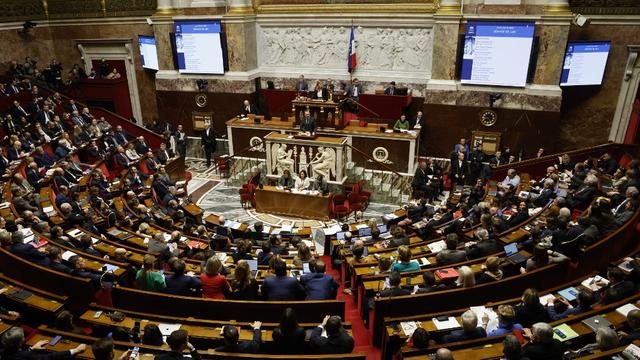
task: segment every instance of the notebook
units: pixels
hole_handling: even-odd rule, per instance
[[[18,299],[23,301],[33,295],[32,293],[26,290],[19,290],[15,292],[14,292],[9,295],[10,297]]]
[[[562,342],[575,338],[579,336],[569,325],[565,324],[561,324],[553,328],[554,329],[554,333],[553,338],[558,340]]]

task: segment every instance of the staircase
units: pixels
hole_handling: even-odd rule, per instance
[[[350,161],[347,165],[347,183],[354,183],[359,180],[362,181],[364,190],[372,192],[372,201],[379,203],[387,203],[392,204],[405,203],[409,201],[411,196],[411,186],[412,176],[398,176],[397,174],[387,171],[368,169]]]

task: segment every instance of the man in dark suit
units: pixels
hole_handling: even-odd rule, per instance
[[[118,146],[116,151],[117,151],[114,157],[115,164],[121,168],[124,169],[128,168],[130,165],[130,163],[124,152],[124,148],[122,146]]]
[[[537,359],[562,359],[564,351],[562,345],[558,340],[553,338],[554,331],[552,327],[545,323],[540,322],[533,324],[531,331],[530,342],[523,346],[521,357],[534,360]]]
[[[40,105],[37,98],[35,98],[31,100],[27,106],[28,110],[29,113],[34,114],[38,113],[41,109]]]
[[[290,300],[301,300],[305,298],[305,294],[304,290],[297,280],[294,278],[287,276],[286,263],[283,261],[277,261],[274,266],[275,276],[266,277],[262,286],[262,294],[266,300],[281,300],[285,301]]]
[[[485,229],[478,229],[475,233],[476,238],[479,239],[477,243],[467,247],[466,251],[466,255],[469,260],[478,258],[490,255],[496,253],[498,249],[497,243],[495,239],[489,238],[489,232]]]
[[[218,136],[217,132],[212,128],[210,123],[207,123],[205,129],[202,133],[201,138],[201,145],[205,152],[207,167],[211,167],[211,160],[212,154],[214,154],[216,150],[217,144],[216,139]]]
[[[13,80],[13,82],[8,86],[6,90],[7,94],[11,95],[16,94],[20,92],[20,88],[19,85],[18,80]]]
[[[166,341],[172,351],[168,352],[164,352],[159,354],[154,357],[154,360],[200,360],[201,358],[196,348],[189,342],[188,333],[184,330],[175,330],[168,336]],[[190,357],[185,356],[183,352],[188,349]]]
[[[465,159],[464,153],[458,153],[456,159],[452,161],[451,166],[451,177],[453,182],[457,185],[463,186],[467,177],[468,171],[468,163]]]
[[[167,161],[175,156],[175,155],[171,149],[167,149],[166,143],[162,142],[160,145],[160,147],[157,151],[156,156],[158,162],[163,165],[166,165]]]
[[[442,338],[442,343],[448,343],[452,342],[463,341],[486,337],[486,332],[484,328],[478,326],[478,319],[476,315],[473,311],[468,310],[461,315],[462,323],[462,329],[453,331]]]
[[[42,179],[39,173],[38,164],[34,161],[29,163],[29,165],[25,171],[27,181],[38,191],[40,190]]]
[[[44,105],[41,110],[37,112],[36,116],[36,120],[44,126],[46,126],[48,122],[52,121],[54,117],[54,113],[50,110],[48,105]]]
[[[80,112],[81,108],[76,104],[74,99],[70,99],[68,104],[65,107],[65,111],[68,113],[72,113],[75,111]]]
[[[308,132],[312,134],[314,134],[316,130],[316,122],[314,117],[312,117],[309,110],[305,110],[303,118],[300,121],[300,131],[304,132]]]
[[[395,81],[391,81],[389,87],[386,88],[384,92],[386,96],[387,95],[396,95],[397,91],[396,89],[396,85]]]
[[[328,300],[335,299],[337,290],[340,286],[333,277],[325,273],[326,267],[323,261],[318,260],[316,264],[314,273],[306,274],[301,277],[300,281],[307,293],[306,300]]]
[[[457,249],[458,243],[458,238],[456,234],[452,233],[453,234],[448,234],[445,241],[446,245],[446,249],[439,252],[436,256],[436,260],[439,265],[445,265],[464,261],[467,259],[465,251]]]
[[[31,262],[46,266],[49,264],[49,260],[44,252],[38,251],[35,247],[28,243],[24,244],[24,234],[20,231],[14,231],[11,236],[11,245],[8,250],[15,255]]]
[[[309,340],[310,346],[313,352],[319,354],[333,354],[352,353],[354,346],[354,340],[343,328],[341,318],[338,316],[331,316],[327,315],[324,319],[322,324],[312,330]],[[327,337],[322,336],[323,330],[326,330]]]
[[[601,294],[601,298],[600,302],[604,305],[619,301],[632,295],[635,290],[635,286],[632,281],[626,280],[624,272],[619,267],[610,267],[608,270],[607,277],[609,281],[608,285],[600,290]]]
[[[505,158],[502,156],[502,152],[499,150],[497,150],[493,158],[491,158],[489,162],[491,167],[495,167],[500,166],[505,164],[506,162]]]
[[[298,91],[308,91],[308,84],[304,77],[304,75],[300,75],[300,76],[297,82],[296,83],[295,90]]]
[[[259,112],[256,106],[252,105],[249,101],[250,100],[244,100],[243,104],[243,108],[241,112],[242,115],[254,114],[258,114]]]
[[[257,321],[251,324],[253,331],[253,339],[249,341],[245,341],[239,342],[239,333],[237,327],[229,325],[224,327],[223,330],[224,345],[219,347],[215,348],[215,352],[244,353],[258,353],[260,349],[261,337],[261,322]]]
[[[5,131],[6,135],[11,135],[16,134],[19,130],[16,123],[13,119],[13,116],[9,114],[8,113],[5,117],[3,124]]]
[[[115,131],[113,136],[118,145],[122,145],[126,143],[127,143],[127,135],[124,131],[122,127],[123,126],[118,125],[116,128],[116,131]]]
[[[349,97],[357,99],[363,92],[363,88],[358,79],[354,78],[352,81],[351,85],[347,88],[345,94]]]
[[[12,107],[10,109],[11,114],[17,118],[24,117],[26,118],[30,115],[21,105],[16,99],[13,103]]]

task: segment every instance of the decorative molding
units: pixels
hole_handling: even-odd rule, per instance
[[[5,22],[31,20],[39,20],[72,19],[76,21],[80,19],[93,18],[116,17],[145,16],[150,16],[156,11],[157,5],[157,0],[2,0],[0,3],[0,22]]]
[[[571,10],[575,13],[579,13],[585,15],[640,15],[640,3],[636,0],[569,0]]]
[[[627,47],[629,53],[622,81],[609,135],[609,140],[616,142],[623,142],[625,138],[633,106],[636,100],[636,95],[640,85],[640,60],[639,62],[640,45],[631,45]]]

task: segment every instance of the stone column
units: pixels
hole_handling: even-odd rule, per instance
[[[571,22],[571,18],[570,14],[559,12],[549,14],[545,9],[545,14],[542,15],[540,25],[538,26],[537,33],[539,37],[538,51],[536,69],[533,83],[537,85],[547,85],[557,87],[560,79],[565,49],[569,33]]]
[[[173,59],[173,55],[170,35],[168,34],[175,32],[172,17],[169,15],[172,10],[173,9],[167,9],[169,14],[165,15],[160,15],[160,10],[152,17],[154,34],[156,41],[159,70],[174,70]]]
[[[223,7],[227,5],[225,1],[223,0],[193,0],[191,4],[191,7],[205,7],[210,8],[219,7]]]
[[[172,0],[157,0],[157,12],[160,14],[164,14],[169,13],[172,11],[173,7]]]
[[[442,0],[438,9],[434,16],[435,22],[433,29],[433,58],[431,79],[427,88],[442,87],[451,87],[455,88],[455,73],[457,46],[458,42],[460,21],[462,17],[461,0]]]
[[[548,0],[547,4],[545,5],[544,10],[545,15],[557,15],[564,16],[571,15],[571,11],[569,3],[569,0]]]
[[[247,72],[256,69],[257,65],[257,52],[256,25],[253,5],[251,0],[226,0],[229,8],[223,19],[223,21],[227,35],[229,58],[229,71]]]

